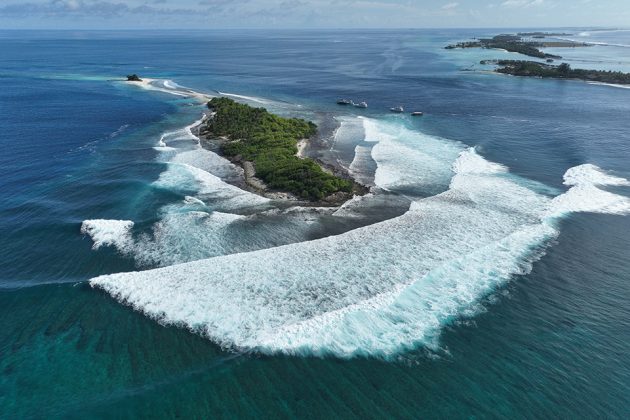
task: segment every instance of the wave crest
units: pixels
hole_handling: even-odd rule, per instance
[[[226,348],[261,352],[305,355],[364,356],[390,357],[420,345],[435,346],[442,327],[457,317],[471,312],[479,300],[515,275],[526,273],[558,232],[555,219],[571,212],[588,211],[621,214],[630,213],[630,200],[596,188],[602,184],[626,185],[628,181],[611,176],[593,165],[571,168],[564,177],[570,190],[553,199],[536,192],[502,166],[485,160],[472,149],[462,151],[452,164],[454,173],[448,190],[435,196],[415,201],[408,212],[398,217],[336,236],[251,252],[222,256],[143,272],[112,274],[90,280],[91,285],[105,290],[117,299],[161,322],[185,326]]]

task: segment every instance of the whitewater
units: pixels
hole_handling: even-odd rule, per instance
[[[389,358],[418,346],[437,347],[442,328],[457,318],[473,314],[480,300],[517,275],[526,274],[559,234],[559,221],[575,212],[626,214],[630,212],[630,199],[605,190],[608,186],[621,187],[630,185],[627,180],[609,174],[594,165],[581,165],[569,169],[563,178],[568,191],[553,196],[530,181],[511,174],[507,167],[484,159],[476,150],[453,141],[423,135],[390,122],[364,118],[365,141],[375,143],[370,153],[377,165],[374,182],[379,189],[406,192],[413,187],[437,191],[429,197],[412,196],[409,210],[401,216],[334,236],[250,252],[232,253],[220,246],[231,235],[224,233],[232,225],[252,216],[236,214],[242,206],[268,211],[266,200],[225,183],[210,170],[223,165],[194,166],[192,161],[169,161],[168,168],[156,183],[157,187],[184,189],[189,195],[176,211],[167,211],[154,228],[165,233],[154,238],[133,238],[133,221],[86,220],[81,229],[94,240],[94,248],[110,245],[141,259],[152,253],[165,265],[182,261],[162,257],[187,247],[184,254],[197,247],[216,246],[214,257],[144,271],[106,275],[91,279],[90,284],[159,322],[186,327],[227,349],[267,353],[347,357],[362,356]],[[419,148],[409,146],[409,138],[423,141]],[[177,237],[172,245],[164,237]]]

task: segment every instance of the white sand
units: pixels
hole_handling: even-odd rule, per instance
[[[300,158],[305,158],[304,151],[308,144],[308,139],[302,139],[297,142],[297,151],[296,156]]]
[[[165,81],[164,79],[142,78],[142,81],[123,81],[130,85],[137,86],[144,89],[151,90],[159,91],[175,95],[197,99],[201,103],[205,103],[209,101],[213,96],[194,91],[190,89],[186,88],[174,89],[170,89],[157,85],[156,82]]]

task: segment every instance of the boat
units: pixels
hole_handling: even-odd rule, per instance
[[[423,112],[419,111],[415,111],[410,114],[413,116],[422,116],[424,115]]]
[[[337,104],[342,105],[348,105],[352,104],[352,101],[347,99],[339,99],[337,102]]]
[[[353,105],[356,107],[361,108],[368,108],[368,104],[367,103],[363,101],[364,102],[361,102]]]
[[[393,112],[398,113],[402,113],[404,112],[404,108],[401,106],[397,106],[399,107],[394,107],[390,108],[390,111]]]

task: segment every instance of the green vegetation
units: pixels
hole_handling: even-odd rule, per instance
[[[587,81],[616,84],[630,84],[630,73],[596,70],[572,69],[569,64],[564,63],[556,66],[530,61],[506,60],[500,60],[496,61],[482,61],[482,64],[494,63],[502,66],[495,70],[500,73],[518,76],[540,77],[549,78],[576,79]]]
[[[538,32],[520,32],[516,35],[521,36],[530,36],[536,38],[552,37],[557,36],[570,36],[573,34],[569,33],[562,33],[546,32],[542,32],[536,31]]]
[[[537,48],[545,46],[541,43],[523,41],[521,37],[516,35],[498,35],[490,39],[481,39],[474,41],[462,42],[452,45],[448,45],[445,49],[466,48],[484,48],[501,49],[526,55],[531,57],[557,59],[562,57],[544,53]]]
[[[214,117],[208,120],[207,130],[217,136],[225,136],[228,140],[221,145],[222,153],[235,161],[253,161],[257,177],[264,181],[269,187],[277,190],[288,191],[298,196],[312,200],[318,200],[338,191],[352,192],[353,182],[326,173],[313,159],[301,159],[296,156],[298,140],[310,137],[316,133],[317,128],[315,124],[297,118],[287,119],[270,113],[263,108],[255,108],[239,103],[227,98],[213,98],[207,106],[216,113]]]

